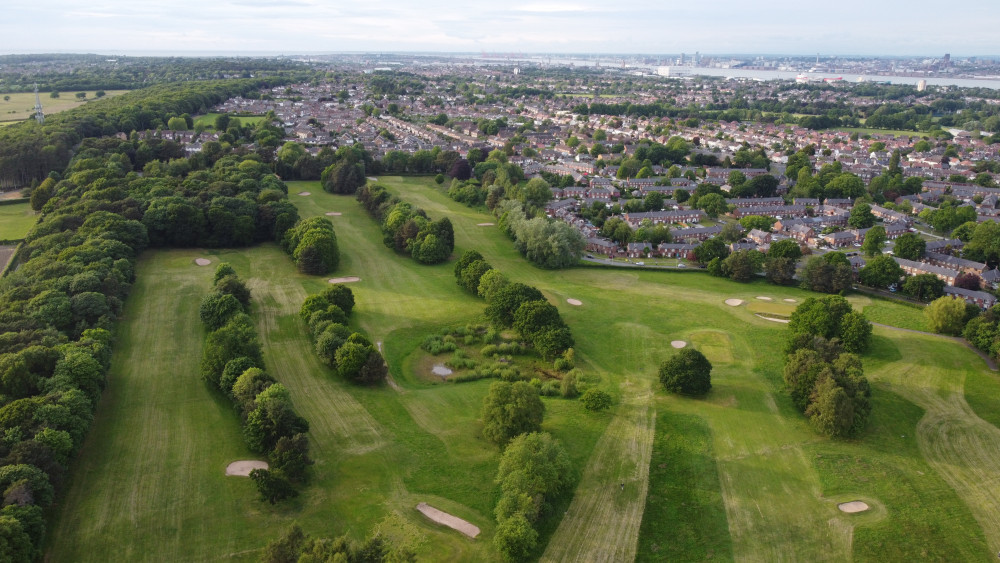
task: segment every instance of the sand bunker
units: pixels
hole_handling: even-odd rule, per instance
[[[577,306],[581,306],[582,305],[582,301],[575,299],[569,298],[571,299],[567,299],[567,303],[571,305]]]
[[[268,469],[269,467],[268,463],[264,461],[254,460],[243,460],[230,463],[226,469],[226,476],[249,476],[250,472],[255,469]]]
[[[339,212],[328,212],[324,214],[327,216],[340,216],[343,214]]]
[[[795,303],[798,302],[794,299],[788,298],[786,298],[782,301],[789,303]]]
[[[772,301],[772,299],[771,297],[763,296],[757,296],[756,299],[764,301]]]
[[[852,501],[850,502],[842,503],[838,504],[838,509],[846,513],[856,513],[866,511],[870,508],[865,502],[859,501]]]
[[[303,196],[307,196],[311,195],[311,192],[305,191],[301,191],[303,192],[300,192],[296,195]]]
[[[434,522],[445,525],[466,535],[471,538],[477,537],[480,533],[480,529],[474,525],[462,519],[444,512],[425,503],[421,502],[415,508]]]
[[[759,313],[755,313],[755,316],[768,321],[782,323],[790,323],[790,319],[784,318],[777,318],[769,316],[765,316],[764,314]]]
[[[453,372],[452,370],[443,364],[435,364],[431,371],[436,375],[440,376],[445,377],[452,374]]]
[[[683,348],[687,345],[686,341],[685,341],[676,340],[671,342],[671,346],[678,349]]]
[[[357,282],[360,281],[360,277],[351,276],[346,277],[331,278],[327,281],[332,284]]]
[[[195,264],[199,266],[206,266],[210,264],[211,264],[211,260],[203,258],[199,258],[195,260]]]
[[[743,300],[739,299],[727,299],[724,303],[730,306],[738,306],[744,304]]]
[[[477,226],[494,226],[495,224],[490,222],[487,222],[483,223],[478,223]]]

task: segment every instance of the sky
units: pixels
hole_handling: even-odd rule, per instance
[[[115,54],[203,54],[225,52],[284,54],[391,51],[502,53],[566,53],[709,54],[728,53],[862,55],[986,56],[1000,54],[1000,6],[996,0],[967,0],[949,3],[938,0],[838,0],[823,2],[804,0],[715,0],[707,2],[667,0],[509,0],[502,2],[458,2],[451,0],[128,0],[14,0],[4,7],[0,27],[0,54],[55,52]]]

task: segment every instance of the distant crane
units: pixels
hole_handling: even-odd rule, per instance
[[[44,115],[42,106],[40,100],[37,83],[34,87],[35,100],[35,104],[34,108],[35,114],[35,118],[39,124],[44,124]]]

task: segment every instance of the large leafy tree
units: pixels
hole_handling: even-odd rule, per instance
[[[482,432],[486,439],[503,447],[516,436],[530,432],[535,432],[540,429],[545,409],[537,390],[525,381],[511,382],[499,381],[492,384],[483,402],[482,413],[483,427]]]
[[[711,389],[711,375],[712,365],[702,353],[692,348],[685,348],[672,357],[661,364],[659,371],[659,378],[665,389],[671,392],[686,395],[703,395]]]

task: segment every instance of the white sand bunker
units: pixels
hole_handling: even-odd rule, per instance
[[[869,506],[865,502],[859,501],[852,501],[838,504],[838,509],[846,513],[854,513],[863,512],[869,510]]]
[[[771,297],[763,296],[757,296],[756,299],[764,301],[772,301],[772,299]]]
[[[789,324],[790,320],[786,318],[777,318],[769,316],[759,313],[754,313],[757,317],[767,321]]]
[[[328,216],[340,216],[343,214],[339,212],[326,212],[325,215]]]
[[[481,530],[476,526],[462,519],[444,512],[422,502],[417,505],[416,509],[434,522],[445,525],[462,533],[471,538],[477,537]]]
[[[311,195],[311,192],[305,191],[301,191],[303,192],[300,192],[296,195],[303,196],[307,196]]]
[[[483,223],[478,223],[477,226],[494,226],[495,224],[490,222],[487,222]]]
[[[360,281],[360,277],[351,276],[346,277],[331,278],[327,281],[332,284],[357,282]]]
[[[230,463],[227,467],[225,475],[230,476],[249,476],[250,472],[255,469],[268,469],[269,467],[268,463],[264,461],[254,460],[241,460]]]
[[[438,376],[445,377],[452,374],[453,372],[452,370],[443,364],[435,364],[432,368],[431,372]]]
[[[567,303],[571,305],[577,306],[581,306],[582,305],[582,301],[575,299],[569,298],[571,299],[567,299]]]
[[[739,299],[727,299],[724,303],[730,306],[738,306],[744,304],[743,300]]]
[[[788,298],[786,298],[782,301],[789,303],[795,303],[798,302],[794,299]]]
[[[210,264],[211,264],[211,260],[203,258],[199,258],[195,260],[195,264],[199,266],[206,266]]]
[[[671,342],[671,346],[674,348],[680,349],[685,347],[687,345],[686,341],[675,340]]]

